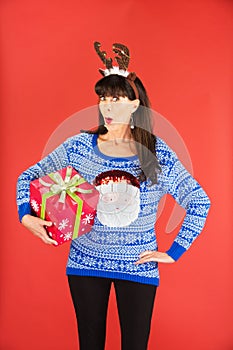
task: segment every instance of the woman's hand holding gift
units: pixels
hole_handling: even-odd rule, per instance
[[[52,244],[57,245],[57,242],[49,237],[45,228],[45,226],[51,227],[53,224],[51,221],[47,221],[31,215],[27,214],[23,216],[22,220],[22,224],[30,231],[36,236],[40,238],[44,243],[48,244]]]

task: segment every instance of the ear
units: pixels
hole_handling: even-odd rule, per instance
[[[140,100],[138,99],[134,99],[136,100],[131,101],[132,105],[132,111],[130,112],[134,113],[138,108],[140,104]]]

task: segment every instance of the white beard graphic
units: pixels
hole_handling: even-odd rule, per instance
[[[129,183],[125,180],[122,180],[119,182],[110,181],[106,184],[102,184],[96,187],[100,194],[99,201],[97,207],[97,216],[100,222],[104,225],[111,227],[124,227],[130,225],[133,221],[137,219],[140,209],[140,192],[139,188]]]

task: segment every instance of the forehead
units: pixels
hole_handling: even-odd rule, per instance
[[[118,89],[101,89],[99,92],[99,96],[111,97],[115,96],[113,97],[127,97],[127,94],[124,92]]]
[[[123,97],[128,96],[127,89],[123,86],[119,85],[117,82],[111,81],[105,84],[103,80],[102,83],[97,84],[96,89],[96,93],[100,96],[117,96],[117,97],[121,96]]]

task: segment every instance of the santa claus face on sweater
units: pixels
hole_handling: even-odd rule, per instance
[[[126,176],[119,175],[119,171],[113,172],[111,176],[103,177],[100,181],[99,185],[96,186],[96,189],[100,192],[99,201],[97,207],[97,216],[100,222],[104,225],[111,227],[122,227],[130,225],[133,221],[137,219],[139,213],[140,207],[140,192],[139,188],[131,183],[129,179],[126,178]],[[109,172],[105,173],[109,175]],[[133,176],[129,174],[131,177]]]

